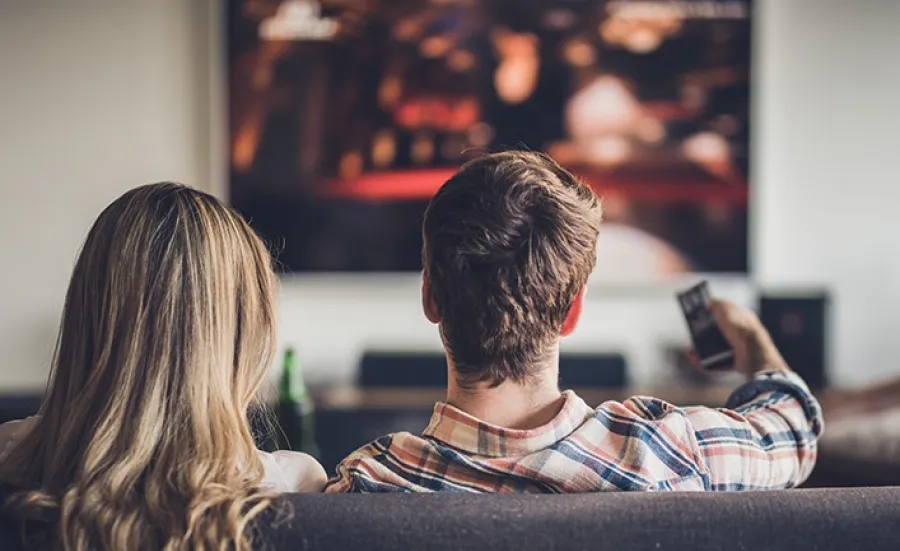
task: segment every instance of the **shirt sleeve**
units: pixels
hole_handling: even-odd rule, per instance
[[[372,467],[370,460],[360,457],[360,451],[353,456],[349,457],[340,463],[336,469],[337,475],[327,482],[324,493],[379,493],[401,491],[400,488],[378,482],[361,472],[365,470],[367,466]]]
[[[324,493],[386,493],[409,492],[408,484],[402,477],[383,464],[393,448],[394,435],[387,435],[372,442],[354,452],[340,463],[336,469],[336,476],[329,480],[324,489]]]
[[[801,378],[793,372],[779,370],[758,373],[752,380],[737,389],[727,402],[727,408],[717,409],[697,407],[685,408],[685,414],[693,430],[696,449],[708,472],[707,488],[711,490],[773,489],[795,487],[808,478],[815,464],[817,456],[817,441],[823,430],[823,424],[821,408]]]
[[[345,460],[336,467],[337,475],[327,481],[324,490],[325,493],[350,493],[353,480],[347,469]]]
[[[375,453],[373,449],[375,441],[362,447],[355,451],[339,463],[336,468],[336,476],[328,480],[324,489],[324,493],[359,493],[362,491],[359,486],[361,471],[365,471],[369,460]]]
[[[634,397],[623,404],[633,417],[631,435],[638,435],[675,477],[700,477],[703,489],[714,491],[779,489],[797,486],[810,476],[817,457],[817,441],[823,427],[821,408],[800,377],[788,371],[768,371],[760,373],[733,393],[725,408],[691,407],[680,408],[656,398]]]

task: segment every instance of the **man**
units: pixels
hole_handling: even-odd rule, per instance
[[[806,479],[816,460],[816,440],[822,429],[821,410],[801,379],[790,370],[754,314],[726,302],[713,302],[712,311],[735,352],[735,367],[751,379],[731,396],[728,409],[680,408],[655,398],[635,397],[622,403],[607,402],[594,410],[571,391],[559,392],[558,383],[559,339],[575,331],[582,310],[587,280],[593,268],[602,208],[595,195],[547,156],[528,152],[507,152],[486,156],[468,163],[439,190],[425,213],[422,299],[426,318],[438,325],[446,351],[449,373],[447,402],[437,404],[431,422],[422,435],[402,433],[381,437],[345,458],[327,488],[328,492],[435,491],[506,492],[588,492],[612,490],[736,490],[792,487]]]

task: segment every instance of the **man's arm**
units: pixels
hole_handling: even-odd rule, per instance
[[[708,473],[707,488],[711,490],[773,489],[795,487],[808,478],[817,459],[817,440],[822,430],[821,410],[801,379],[792,372],[777,370],[760,372],[748,383],[737,390],[729,401],[729,409],[687,408],[683,410],[693,432],[694,446]]]
[[[336,476],[327,482],[323,491],[327,493],[384,493],[408,491],[404,480],[382,464],[391,453],[393,435],[386,435],[360,448],[339,463],[336,469]]]
[[[725,409],[693,407],[681,410],[687,422],[696,456],[709,475],[705,485],[712,490],[757,489],[794,487],[804,481],[812,471],[817,457],[817,440],[823,429],[821,408],[800,377],[789,368],[756,315],[750,311],[724,301],[711,301],[711,311],[735,355],[735,369],[747,375],[749,381],[733,393]]]
[[[635,397],[624,402],[622,411],[609,402],[597,410],[606,423],[628,425],[629,449],[621,452],[622,456],[640,458],[639,475],[668,489],[679,487],[679,479],[700,479],[704,490],[757,490],[796,487],[808,477],[815,463],[817,452],[817,441],[822,425],[820,408],[797,376],[786,371],[765,371],[738,389],[729,401],[730,408],[680,407],[655,398]]]
[[[359,457],[361,453],[365,453],[366,447],[358,450],[340,462],[336,468],[336,476],[328,480],[323,491],[325,493],[355,493],[355,481],[356,477],[354,473],[360,466],[362,461]]]
[[[323,490],[324,493],[346,493],[350,492],[352,481],[351,477],[347,474],[346,469],[343,469],[343,464],[338,466],[337,473],[338,473],[335,477],[328,480]]]

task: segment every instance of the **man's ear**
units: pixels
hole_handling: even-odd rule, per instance
[[[586,285],[577,295],[570,308],[566,318],[563,323],[560,334],[563,337],[568,336],[574,332],[580,319],[583,309],[583,303],[586,292]]]
[[[430,286],[426,275],[423,271],[422,282],[422,289],[421,294],[423,311],[427,319],[434,324],[440,324],[441,319],[436,306],[432,297]]]

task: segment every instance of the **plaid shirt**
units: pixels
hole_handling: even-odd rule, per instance
[[[326,487],[326,492],[431,492],[436,491],[569,493],[626,490],[746,490],[794,487],[809,477],[817,456],[817,439],[823,429],[821,409],[801,379],[793,373],[770,371],[761,373],[730,396],[727,409],[676,406],[652,397],[633,397],[622,403],[607,402],[593,410],[571,390],[564,393],[566,403],[552,422],[532,430],[515,430],[489,425],[448,404],[437,403],[431,422],[422,436],[400,433],[382,437],[354,452],[338,466],[337,475]]]

